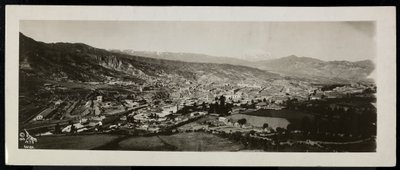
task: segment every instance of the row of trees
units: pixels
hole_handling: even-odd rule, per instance
[[[214,98],[216,99],[216,102],[210,105],[208,112],[211,113],[216,113],[225,116],[230,114],[232,110],[233,106],[234,105],[230,103],[226,103],[226,97],[222,95],[222,96]]]
[[[329,133],[333,136],[341,134],[345,137],[355,136],[359,136],[363,138],[370,137],[376,135],[376,126],[374,125],[364,117],[360,115],[349,115],[336,119],[332,118],[328,118],[317,116],[313,119],[307,118],[309,117],[304,117],[301,122],[288,124],[287,131],[292,132],[290,131],[299,130],[303,132],[312,138],[319,138],[321,134]]]

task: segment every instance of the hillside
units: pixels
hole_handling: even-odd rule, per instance
[[[294,55],[273,60],[259,61],[256,67],[262,69],[280,73],[290,76],[311,78],[318,79],[322,79],[340,81],[361,81],[366,80],[368,76],[374,69],[374,65],[372,61],[368,60],[360,61],[356,62],[342,61],[324,61],[312,58],[304,57],[298,57]]]
[[[179,61],[189,62],[202,63],[209,63],[226,64],[237,65],[248,66],[252,67],[253,63],[249,61],[239,59],[230,57],[220,57],[194,53],[189,53],[167,52],[161,52],[145,51],[123,50],[110,50],[113,52],[130,55],[148,57],[157,59],[161,59]]]
[[[188,53],[160,52],[125,50],[111,50],[117,53],[141,56],[159,59],[164,59],[169,60],[202,63],[213,63],[237,65],[251,67],[278,73],[282,75],[308,79],[319,81],[336,83],[336,81],[341,82],[345,82],[362,81],[367,80],[368,75],[374,70],[374,65],[372,61],[366,60],[354,62],[346,61],[325,61],[313,58],[305,57],[298,57],[294,55],[276,59],[257,61],[248,61],[240,59],[228,57],[219,57],[200,54]]]
[[[141,82],[150,81],[156,79],[162,79],[179,78],[194,81],[215,81],[226,82],[249,81],[266,81],[269,79],[278,77],[278,75],[262,70],[248,67],[225,64],[196,63],[158,59],[118,53],[96,48],[80,43],[45,43],[36,41],[20,33],[20,68],[22,76],[34,77],[51,80],[67,80],[87,82],[92,81],[104,81],[108,78],[125,79]]]

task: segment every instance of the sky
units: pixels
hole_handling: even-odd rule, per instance
[[[56,42],[84,43],[98,48],[109,49],[126,49],[138,51],[179,52],[199,53],[216,56],[231,57],[248,60],[264,60],[292,55],[316,58],[327,61],[340,60],[356,61],[376,58],[375,22],[358,22],[230,22],[196,21],[20,21],[20,32],[36,40],[49,43]]]

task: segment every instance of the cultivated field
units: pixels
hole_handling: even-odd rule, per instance
[[[98,147],[118,138],[120,136],[116,135],[78,135],[74,136],[47,136],[37,137],[37,143],[33,144],[36,149],[61,149],[82,150],[87,150],[92,149]]]
[[[240,119],[246,119],[248,124],[249,124],[256,127],[263,127],[264,123],[267,123],[271,128],[275,129],[279,127],[283,128],[287,128],[287,126],[291,123],[286,119],[285,118],[273,117],[257,116],[241,114],[236,114],[226,117],[230,119],[231,119],[235,122]]]
[[[300,120],[304,118],[305,117],[307,117],[311,119],[315,117],[310,113],[308,113],[301,111],[288,109],[278,110],[261,109],[255,111],[244,113],[243,114],[256,116],[269,117],[284,118],[290,120]]]
[[[210,134],[199,132],[195,132],[191,133],[179,133],[179,134],[148,137],[136,137],[130,138],[120,142],[118,149],[123,150],[155,150],[164,151],[168,150],[181,151],[237,151],[245,147],[240,144],[234,143],[226,139]]]

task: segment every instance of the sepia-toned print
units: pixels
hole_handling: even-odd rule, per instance
[[[251,152],[376,152],[377,119],[376,92],[376,23],[372,21],[331,22],[275,22],[181,21],[91,21],[21,20],[19,28],[19,101],[18,140],[20,149],[104,150],[139,151]]]

